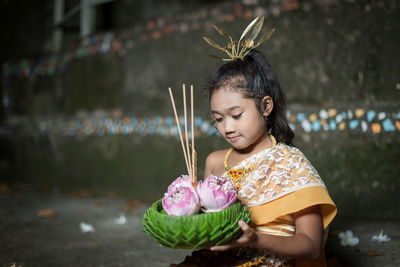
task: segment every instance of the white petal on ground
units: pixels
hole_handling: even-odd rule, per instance
[[[121,214],[118,218],[115,219],[115,223],[119,225],[122,225],[127,223],[127,220],[125,216],[123,215],[125,214]]]
[[[81,222],[80,224],[80,228],[83,233],[91,232],[95,232],[95,231],[92,225],[88,224],[84,222]]]
[[[373,241],[383,242],[387,242],[391,240],[390,236],[389,238],[388,235],[384,235],[382,229],[379,234],[380,235],[373,235],[371,239]]]
[[[353,232],[349,230],[347,230],[347,231],[339,233],[340,243],[343,246],[354,246],[358,244],[359,242],[359,238],[353,235]]]

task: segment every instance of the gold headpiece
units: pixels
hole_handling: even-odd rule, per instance
[[[223,47],[218,44],[209,38],[203,36],[203,38],[208,44],[217,49],[221,50],[231,58],[222,58],[218,56],[212,56],[225,61],[231,61],[237,59],[243,59],[251,50],[259,46],[264,42],[268,40],[274,32],[275,28],[272,29],[265,33],[255,44],[255,40],[260,32],[262,26],[264,21],[264,17],[257,17],[248,25],[240,37],[239,41],[233,41],[232,37],[227,34],[223,29],[215,25],[212,25],[218,33],[223,36],[229,39],[227,47]],[[248,34],[249,32],[250,34],[249,38],[244,39]],[[241,43],[242,39],[245,42]]]

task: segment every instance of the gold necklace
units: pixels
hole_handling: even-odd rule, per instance
[[[233,148],[230,148],[226,154],[224,160],[224,167],[227,172],[227,174],[231,179],[234,183],[236,188],[239,190],[240,190],[241,186],[239,182],[240,182],[241,178],[249,172],[253,170],[254,166],[253,168],[246,168],[236,169],[236,170],[229,167],[228,162],[230,156],[233,150]],[[275,137],[273,135],[269,135],[270,138],[272,142],[272,147],[275,147],[277,142],[276,141]]]

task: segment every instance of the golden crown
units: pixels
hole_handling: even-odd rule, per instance
[[[259,34],[262,27],[264,21],[264,17],[257,17],[248,25],[240,37],[239,41],[233,41],[232,37],[226,33],[223,29],[213,24],[214,29],[221,35],[229,39],[229,41],[226,47],[221,46],[211,39],[203,36],[203,38],[208,44],[217,49],[222,51],[227,54],[231,58],[222,58],[218,56],[212,56],[225,61],[231,61],[237,59],[243,59],[251,50],[259,46],[270,38],[276,29],[274,28],[266,32],[256,43],[255,40]]]

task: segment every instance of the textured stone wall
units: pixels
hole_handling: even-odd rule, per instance
[[[111,4],[112,29],[92,35],[87,45],[81,44],[73,31],[66,33],[64,48],[58,55],[51,54],[49,46],[51,39],[52,1],[44,1],[41,6],[31,6],[28,18],[25,12],[14,14],[26,17],[10,26],[12,20],[5,10],[18,10],[19,1],[2,4],[3,37],[7,35],[5,49],[0,53],[3,66],[2,101],[0,132],[1,160],[0,181],[17,184],[21,182],[33,183],[37,188],[67,192],[79,189],[89,189],[99,194],[112,191],[146,200],[159,198],[169,183],[184,171],[184,163],[172,117],[167,88],[172,87],[180,104],[181,83],[194,84],[195,90],[196,136],[201,177],[204,160],[208,152],[227,146],[215,133],[208,120],[208,101],[201,93],[209,75],[221,64],[207,55],[219,53],[200,40],[203,34],[221,43],[225,42],[212,28],[213,23],[221,26],[235,38],[255,16],[265,15],[264,31],[275,26],[276,31],[271,39],[260,48],[275,68],[287,97],[289,110],[288,117],[296,135],[295,144],[304,152],[321,174],[342,216],[391,217],[400,218],[396,195],[400,187],[400,149],[399,142],[400,130],[399,29],[399,4],[395,1],[263,1],[259,0],[227,1],[129,1],[119,0]],[[31,25],[40,15],[41,20],[35,27]]]

